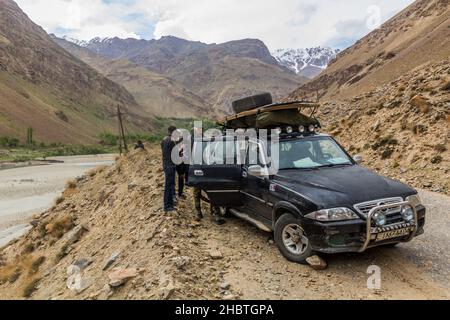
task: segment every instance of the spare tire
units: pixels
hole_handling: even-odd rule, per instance
[[[257,108],[272,104],[274,102],[270,93],[262,93],[264,94],[260,94],[248,97],[238,100],[234,101],[232,104],[233,111],[236,113],[239,113]]]

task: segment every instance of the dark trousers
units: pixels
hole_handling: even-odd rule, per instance
[[[188,169],[187,165],[183,164],[176,166],[176,170],[178,177],[178,196],[180,197],[184,194],[184,190],[185,184],[187,180]]]
[[[186,174],[178,174],[178,196],[181,197],[184,193],[185,182],[186,178]]]
[[[176,171],[176,167],[166,167],[165,169],[164,167],[165,180],[164,201],[164,210],[166,210],[170,209],[174,207],[175,181]]]

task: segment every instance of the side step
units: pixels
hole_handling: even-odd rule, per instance
[[[272,233],[272,230],[266,226],[266,225],[247,214],[236,210],[237,209],[229,209],[230,212],[237,217],[247,221],[250,222],[250,223],[263,231]]]

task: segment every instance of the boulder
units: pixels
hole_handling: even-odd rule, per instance
[[[112,287],[116,287],[120,286],[124,284],[129,280],[135,277],[139,274],[138,270],[135,268],[130,268],[126,269],[116,268],[108,275],[109,280],[109,285]]]
[[[121,253],[120,251],[116,251],[111,255],[105,263],[102,269],[103,270],[107,270],[117,259],[120,255]]]
[[[306,260],[309,265],[315,270],[325,270],[327,267],[327,262],[319,256],[315,255],[315,256],[310,257]]]
[[[209,254],[212,259],[217,260],[222,259],[223,257],[222,253],[218,250],[210,250]]]

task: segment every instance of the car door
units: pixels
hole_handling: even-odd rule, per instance
[[[244,206],[255,215],[270,221],[272,217],[272,210],[267,200],[270,182],[269,184],[269,177],[265,166],[267,162],[263,160],[265,156],[263,145],[255,141],[249,141],[248,152],[246,158],[246,163],[243,170],[243,175],[245,178],[242,185],[242,194]],[[252,158],[250,155],[252,152],[257,155],[257,161],[252,163]],[[260,173],[254,171],[255,168],[261,168]]]
[[[188,185],[199,188],[206,192],[210,201],[213,206],[238,207],[242,204],[240,191],[243,178],[243,166],[236,163],[236,153],[234,143],[234,138],[221,137],[220,139],[209,139],[195,140],[193,148],[193,156],[189,170]]]

